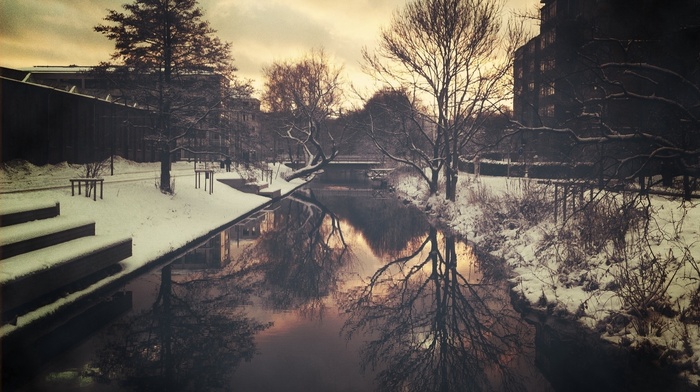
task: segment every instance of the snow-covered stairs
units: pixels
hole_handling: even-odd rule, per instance
[[[87,219],[61,216],[58,203],[53,206],[42,205],[6,206],[0,207],[0,294],[3,320],[11,319],[46,303],[51,302],[70,292],[95,282],[109,275],[119,262],[132,255],[132,240],[128,237],[123,237],[95,235],[95,222]]]

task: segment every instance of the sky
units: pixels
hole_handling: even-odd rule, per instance
[[[370,50],[376,46],[381,28],[388,26],[395,10],[402,8],[407,0],[199,0],[199,5],[219,38],[232,44],[232,55],[240,77],[253,80],[255,89],[262,89],[262,69],[276,61],[293,60],[315,48],[323,48],[335,63],[343,67],[346,80],[359,86],[369,84],[369,78],[360,70],[361,50],[364,46]],[[114,47],[113,43],[101,34],[93,31],[93,27],[102,23],[108,9],[122,10],[121,5],[133,1],[117,0],[0,0],[0,66],[18,68],[46,65],[58,66],[71,64],[90,66],[109,59]],[[538,7],[540,0],[505,0],[505,12],[515,9],[531,11]]]

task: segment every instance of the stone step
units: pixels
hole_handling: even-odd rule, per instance
[[[28,222],[36,220],[53,218],[60,215],[60,204],[56,202],[43,203],[32,202],[28,203],[16,203],[0,206],[0,227],[4,227]]]
[[[81,218],[57,216],[49,219],[38,220],[4,227],[0,227],[0,260],[5,259],[68,241],[87,236],[91,236],[95,234],[95,222],[91,220]]]
[[[90,236],[76,239],[41,249],[14,256],[0,261],[0,298],[2,298],[2,313],[24,306],[48,295],[54,294],[62,288],[116,264],[132,255],[132,238],[109,236]]]

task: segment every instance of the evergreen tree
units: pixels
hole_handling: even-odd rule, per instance
[[[110,10],[104,20],[110,23],[96,26],[95,31],[103,34],[115,43],[115,49],[110,62],[101,63],[101,69],[113,75],[130,90],[128,95],[139,104],[147,106],[158,114],[150,138],[158,147],[161,164],[160,190],[167,193],[172,192],[170,181],[170,160],[177,138],[193,135],[195,126],[214,121],[211,116],[230,93],[228,83],[235,69],[230,56],[230,44],[219,40],[207,21],[203,20],[203,13],[195,0],[137,0],[132,3],[123,5],[124,12]]]

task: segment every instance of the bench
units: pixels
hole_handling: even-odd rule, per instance
[[[94,191],[93,198],[96,202],[96,193],[97,183],[101,184],[100,185],[100,199],[103,199],[103,186],[104,178],[74,178],[69,180],[71,182],[71,186],[72,196],[76,195],[75,194],[75,184],[77,181],[78,187],[78,193],[80,196],[82,187],[82,183],[85,183],[85,190],[86,188],[85,196],[89,198],[89,186],[91,186]]]

